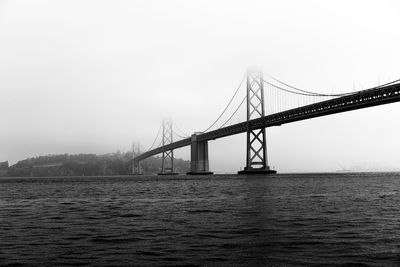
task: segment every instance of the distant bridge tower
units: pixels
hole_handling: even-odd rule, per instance
[[[179,173],[174,172],[174,157],[173,150],[166,150],[164,149],[162,153],[162,166],[161,171],[158,175],[176,175]],[[173,143],[173,124],[171,119],[165,119],[163,120],[162,131],[162,146],[164,147],[169,144]]]
[[[132,174],[135,175],[142,175],[143,173],[142,174],[141,168],[140,161],[136,161],[135,158],[137,156],[141,154],[140,145],[140,143],[132,143]]]
[[[262,72],[248,72],[247,75],[247,151],[246,156],[247,160],[244,170],[238,172],[238,174],[260,174],[277,173],[269,168],[267,159],[266,136],[265,128],[257,129],[251,129],[249,122],[250,120],[259,118],[265,116],[264,97],[264,87]]]

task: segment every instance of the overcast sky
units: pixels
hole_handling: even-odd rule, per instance
[[[28,157],[50,154],[71,153],[104,153],[129,150],[133,140],[140,141],[144,149],[150,146],[164,117],[171,117],[180,128],[189,133],[204,130],[214,121],[231,97],[248,67],[256,67],[296,86],[320,92],[344,92],[366,88],[400,78],[400,1],[248,1],[148,1],[70,1],[4,1],[0,1],[0,161],[8,160],[12,163]],[[269,164],[281,172],[330,171],[345,168],[374,168],[387,169],[400,168],[400,102],[388,105],[319,118],[267,129]],[[211,170],[217,172],[234,172],[245,165],[245,134],[209,142]],[[177,156],[189,159],[189,148],[175,151]]]

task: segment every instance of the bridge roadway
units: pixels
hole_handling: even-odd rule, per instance
[[[400,83],[360,91],[340,97],[329,100],[323,101],[293,109],[277,113],[260,118],[247,121],[204,133],[197,134],[197,141],[206,141],[246,132],[248,126],[252,129],[257,129],[283,125],[289,123],[329,115],[354,110],[375,106],[387,104],[400,101]],[[148,151],[136,157],[134,161],[139,161],[162,152],[191,145],[191,137],[185,139]]]

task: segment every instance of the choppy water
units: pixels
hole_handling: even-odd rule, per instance
[[[400,174],[382,174],[322,174],[278,175],[266,177],[218,176],[196,177],[150,177],[130,178],[126,177],[104,178],[48,178],[0,179],[0,265],[24,264],[46,266],[71,265],[172,265],[209,265],[213,266],[230,265],[261,266],[337,265],[400,266]]]

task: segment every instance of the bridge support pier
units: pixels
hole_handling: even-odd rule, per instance
[[[264,97],[264,90],[262,72],[254,72],[252,73],[248,72],[247,77],[247,141],[246,166],[243,170],[238,172],[238,174],[272,174],[277,172],[269,168],[267,160],[266,137],[265,128],[257,129],[251,129],[249,123],[250,120],[263,117],[265,116]]]
[[[197,135],[193,134],[191,138],[191,153],[190,172],[187,173],[187,175],[209,175],[214,173],[209,171],[208,149],[208,142],[206,141],[198,141],[197,139]]]

